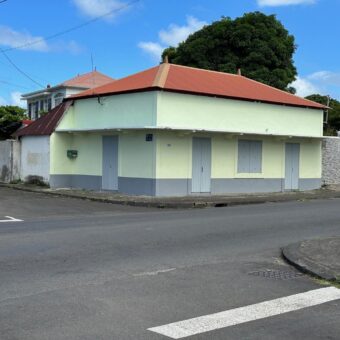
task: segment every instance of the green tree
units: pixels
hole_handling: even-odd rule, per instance
[[[235,19],[224,17],[220,20],[204,27],[190,36],[176,48],[170,47],[163,51],[163,58],[167,55],[171,63],[230,73],[236,73],[239,67],[245,76],[283,90],[294,92],[294,89],[288,85],[295,80],[297,72],[293,62],[293,55],[296,49],[294,38],[276,18],[275,15],[268,15],[258,12],[254,12]]]
[[[340,102],[337,100],[333,98],[329,98],[329,104],[330,110],[328,110],[328,121],[326,125],[325,123],[324,134],[327,135],[337,135],[337,131],[340,131]],[[308,99],[317,102],[321,104],[326,105],[328,104],[328,96],[324,96],[319,94],[314,94],[306,97],[306,99]]]
[[[17,106],[0,106],[0,139],[5,139],[10,138],[11,134],[15,132],[21,125],[21,121],[28,118],[27,117],[24,113],[25,113],[25,110]]]

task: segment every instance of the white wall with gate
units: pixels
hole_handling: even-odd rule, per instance
[[[50,163],[50,136],[22,136],[21,139],[21,177],[20,175],[22,181],[28,181],[32,178],[36,178],[46,183],[50,182],[49,181]]]
[[[15,140],[6,140],[4,141],[0,141],[0,182],[6,182],[6,183],[20,179],[20,143]]]

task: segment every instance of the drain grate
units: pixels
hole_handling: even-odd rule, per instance
[[[270,270],[263,270],[261,271],[256,271],[248,273],[248,275],[267,278],[277,280],[286,280],[295,279],[300,277],[304,275],[305,274],[294,271],[290,271]]]

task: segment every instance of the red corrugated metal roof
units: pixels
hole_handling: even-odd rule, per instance
[[[75,99],[86,98],[96,96],[109,95],[132,92],[156,90],[161,89],[167,91],[228,98],[252,101],[257,101],[276,104],[322,109],[327,108],[320,104],[294,95],[250,79],[243,76],[219,72],[200,69],[165,63],[158,66],[102,86],[87,90],[71,97]]]
[[[64,113],[69,107],[72,103],[72,101],[67,101],[60,104],[53,109],[45,115],[39,118],[26,127],[18,130],[12,136],[16,137],[31,135],[50,135],[54,132],[57,125],[62,117]]]
[[[82,75],[79,75],[73,78],[63,82],[61,85],[88,88],[92,88],[105,85],[105,84],[110,83],[115,80],[114,79],[101,73],[97,71],[93,71]]]

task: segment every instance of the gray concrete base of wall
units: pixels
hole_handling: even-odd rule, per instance
[[[200,194],[191,192],[191,179],[152,179],[140,178],[118,177],[118,191],[125,194],[153,196],[185,196],[193,194]],[[284,191],[284,179],[211,179],[211,190],[210,194],[216,194],[258,193],[279,192]],[[50,175],[50,186],[53,188],[74,188],[90,190],[102,190],[102,176],[74,175]],[[299,190],[311,190],[321,188],[321,179],[299,179]]]

